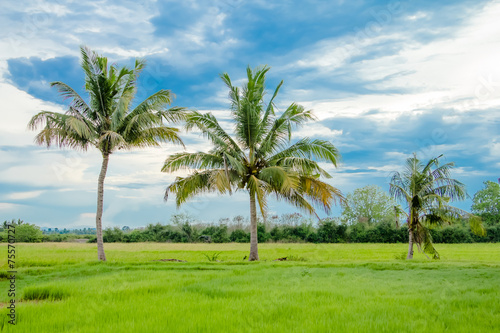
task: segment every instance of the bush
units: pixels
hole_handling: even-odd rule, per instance
[[[482,237],[472,234],[474,241],[479,242],[500,242],[500,224],[496,224],[498,225],[490,226],[486,227],[486,237]]]
[[[448,226],[438,229],[431,229],[431,235],[434,243],[472,243],[473,241],[470,230],[467,230],[464,226],[459,225],[455,226]]]
[[[146,241],[146,238],[142,231],[138,230],[134,230],[129,233],[124,234],[123,239],[123,241],[128,243],[133,242],[142,242]]]
[[[179,226],[182,233],[184,233],[184,237],[185,237],[187,242],[196,242],[199,238],[200,234],[199,236],[198,230],[194,227],[188,222],[186,222]]]
[[[112,228],[114,229],[108,228],[106,228],[103,233],[103,241],[108,243],[117,242],[122,242],[124,239],[124,234],[123,232],[120,228],[116,227]]]
[[[143,241],[164,242],[187,242],[187,237],[180,231],[169,225],[165,226],[159,223],[155,224],[149,224],[146,228],[142,233]]]
[[[349,227],[347,231],[347,238],[348,242],[355,243],[359,243],[368,242],[368,239],[366,233],[366,228],[365,224],[361,223],[357,223],[350,226]]]
[[[296,226],[292,225],[286,225],[282,226],[281,233],[281,239],[277,239],[277,241],[294,242],[303,242],[308,241],[308,239],[315,241],[317,240],[317,236],[312,234],[316,234],[316,230],[314,228],[311,223],[302,223]]]
[[[283,239],[283,233],[281,229],[277,226],[275,226],[270,232],[270,236],[273,241],[277,242]]]
[[[10,234],[15,236],[15,242],[23,242],[32,243],[41,242],[43,239],[43,234],[39,227],[33,224],[24,223],[19,225],[15,224],[15,234]],[[8,242],[8,231],[7,229],[2,232],[0,237],[2,242]]]
[[[229,238],[231,242],[243,243],[247,243],[250,242],[250,233],[240,229],[235,229],[231,234]]]
[[[257,230],[257,238],[259,243],[263,243],[266,242],[271,239],[271,234],[268,232],[266,232],[266,228],[265,224],[261,223],[258,223]]]
[[[317,232],[317,241],[321,243],[337,243],[346,242],[346,237],[347,225],[337,225],[334,220],[328,219],[320,221],[319,226]]]
[[[208,236],[211,241],[211,242],[218,243],[222,243],[229,242],[228,230],[227,225],[223,224],[219,225],[210,226],[206,228],[201,232],[201,236],[200,237]]]

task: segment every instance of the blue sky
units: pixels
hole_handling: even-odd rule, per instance
[[[140,79],[138,98],[144,98],[160,89],[171,89],[176,95],[175,105],[213,112],[229,130],[227,91],[219,78],[219,73],[228,72],[234,82],[243,83],[246,66],[269,65],[268,88],[273,89],[283,78],[284,84],[277,102],[281,110],[294,101],[314,110],[319,120],[296,131],[295,139],[307,136],[331,140],[342,153],[342,162],[337,169],[325,166],[334,176],[329,182],[346,193],[369,184],[377,184],[387,191],[390,173],[401,169],[406,158],[416,151],[423,160],[441,154],[456,164],[454,176],[466,184],[471,197],[488,180],[496,181],[500,176],[500,56],[500,3],[493,1],[272,1],[223,0],[219,1],[49,1],[36,0],[4,3],[0,19],[0,220],[19,218],[42,226],[65,227],[94,226],[97,184],[101,156],[95,150],[85,153],[34,146],[33,139],[36,133],[25,129],[29,119],[40,110],[64,111],[65,104],[48,83],[62,80],[81,92],[84,77],[79,66],[79,45],[87,45],[120,65],[132,64],[135,57],[145,57],[148,64]],[[202,196],[177,210],[172,202],[163,202],[163,190],[178,174],[164,174],[159,171],[167,154],[181,151],[180,147],[166,145],[161,148],[117,153],[112,155],[106,183],[104,217],[104,226],[141,226],[155,222],[167,223],[172,214],[184,212],[207,222],[237,215],[248,216],[248,199],[244,193],[224,197]],[[189,152],[211,148],[204,139],[190,132],[183,135]],[[293,208],[281,203],[270,202],[271,212],[277,214],[294,212]],[[456,205],[469,210],[471,199]],[[338,207],[331,215],[340,215]]]

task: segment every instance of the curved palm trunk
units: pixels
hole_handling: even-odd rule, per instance
[[[257,227],[257,216],[256,205],[255,194],[251,193],[250,196],[250,218],[251,222],[250,239],[251,246],[250,248],[249,261],[254,261],[259,260],[258,251]]]
[[[97,201],[96,224],[96,230],[98,253],[98,260],[106,261],[106,258],[103,245],[102,222],[103,206],[104,184],[104,180],[106,175],[109,159],[109,154],[103,152],[103,159],[101,169],[98,180],[98,196]]]
[[[414,235],[413,228],[409,228],[409,245],[407,257],[406,259],[413,259],[413,241]]]
[[[417,213],[412,209],[411,208],[410,213],[408,220],[409,240],[409,245],[407,257],[406,259],[413,259],[413,254],[414,234],[414,230],[417,224],[415,220],[415,217]]]

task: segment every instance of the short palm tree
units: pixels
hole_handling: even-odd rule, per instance
[[[434,259],[438,259],[439,255],[433,245],[429,227],[456,222],[464,218],[468,219],[472,230],[477,234],[484,234],[484,229],[481,220],[476,216],[460,209],[449,205],[449,201],[462,200],[467,197],[465,185],[449,176],[454,165],[453,161],[440,166],[439,160],[443,155],[430,159],[425,165],[414,155],[407,159],[403,173],[395,172],[392,177],[390,185],[390,192],[393,197],[405,203],[408,207],[407,220],[409,235],[409,246],[407,259],[413,259],[413,243],[417,244],[420,251],[427,253],[432,254]]]
[[[102,154],[102,164],[98,182],[98,191],[96,221],[96,231],[98,250],[98,260],[106,261],[103,245],[102,224],[104,181],[110,155],[118,149],[129,149],[135,147],[159,146],[159,142],[171,142],[183,144],[178,135],[178,129],[165,126],[162,120],[173,121],[181,120],[184,113],[182,108],[174,107],[170,109],[165,108],[172,102],[172,93],[167,90],[160,90],[136,105],[134,99],[137,89],[136,84],[138,76],[145,65],[145,61],[141,59],[136,59],[134,68],[108,66],[108,61],[106,57],[101,56],[85,47],[81,47],[81,53],[82,59],[81,66],[85,74],[85,89],[88,94],[88,101],[84,100],[76,91],[69,86],[61,82],[52,82],[51,86],[56,87],[64,98],[71,100],[67,111],[63,113],[43,111],[35,115],[27,125],[34,130],[41,126],[43,130],[34,138],[37,144],[49,147],[53,144],[63,147],[68,147],[85,151],[90,147],[98,148]]]
[[[312,112],[294,103],[278,116],[275,112],[274,100],[283,82],[278,85],[268,103],[264,102],[265,90],[265,77],[270,68],[266,66],[254,69],[247,68],[247,81],[241,89],[234,87],[227,73],[220,76],[229,89],[229,96],[231,104],[231,115],[234,122],[234,138],[225,131],[214,116],[209,113],[192,112],[187,121],[187,129],[198,128],[215,146],[208,152],[190,153],[186,152],[175,154],[167,158],[162,169],[163,172],[173,172],[183,168],[196,169],[193,173],[186,177],[179,177],[166,190],[165,196],[167,200],[169,192],[175,192],[177,207],[199,193],[216,192],[222,194],[240,190],[247,191],[250,199],[251,245],[249,261],[258,260],[257,219],[257,211],[256,202],[258,202],[262,215],[265,216],[268,194],[274,194],[278,200],[286,201],[307,212],[315,214],[315,208],[320,207],[328,212],[333,202],[344,199],[341,192],[332,186],[320,180],[320,176],[327,178],[331,177],[313,158],[329,162],[336,166],[340,154],[331,142],[305,138],[288,147],[292,132],[292,128],[314,118]]]

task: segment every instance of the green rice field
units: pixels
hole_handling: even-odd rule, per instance
[[[244,261],[249,249],[249,244],[161,244],[157,243],[105,244],[108,262],[97,262],[96,244],[58,243],[34,244],[16,244],[16,326],[9,324],[8,309],[10,282],[7,277],[7,245],[2,243],[0,331],[7,332],[393,332],[500,332],[500,244],[435,244],[442,260],[430,260],[417,253],[413,261],[403,261],[407,246],[403,244],[259,244],[260,263]],[[179,259],[187,262],[154,261],[161,259]],[[288,261],[272,261],[286,256]]]

